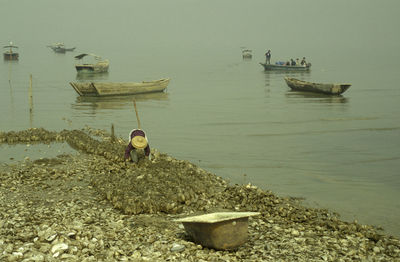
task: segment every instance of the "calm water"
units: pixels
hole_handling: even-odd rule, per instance
[[[267,2],[262,0],[244,1],[177,0],[163,1],[100,1],[2,0],[0,4],[1,44],[6,46],[10,40],[19,46],[20,60],[16,62],[0,62],[0,131],[27,129],[32,126],[55,130],[82,128],[86,125],[109,130],[113,122],[117,134],[124,137],[137,125],[131,97],[100,99],[81,99],[69,85],[69,81],[86,81],[76,76],[73,56],[85,52],[98,54],[110,60],[110,73],[92,79],[107,81],[139,81],[170,77],[171,82],[166,93],[136,97],[142,125],[149,135],[150,145],[177,158],[188,160],[235,183],[252,183],[282,195],[305,197],[308,203],[339,212],[346,219],[382,226],[391,234],[400,236],[400,130],[399,47],[400,3],[396,1],[279,1]],[[291,92],[282,78],[287,75],[311,81],[352,83],[352,87],[341,97],[330,97]],[[310,73],[284,73],[264,72],[260,64],[267,49],[272,49],[272,61],[306,57],[313,65]],[[2,145],[0,153],[0,162],[9,162],[10,156],[18,160],[29,154],[39,157],[45,154],[55,155],[69,149],[62,146],[27,148],[23,145],[12,147]],[[78,47],[74,53],[57,54],[45,46],[55,42],[64,42],[67,47]],[[33,77],[33,113],[29,114],[28,88],[30,73]],[[241,56],[241,47],[253,49],[253,59],[244,61]]]

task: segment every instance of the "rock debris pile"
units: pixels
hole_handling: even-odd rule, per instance
[[[20,131],[0,132],[0,148],[2,144],[68,143],[78,154],[59,155],[52,158],[26,159],[15,164],[2,164],[0,170],[0,261],[400,261],[400,239],[384,234],[374,227],[341,221],[338,215],[327,210],[304,207],[298,199],[278,197],[274,194],[251,185],[230,185],[221,178],[192,164],[152,150],[153,161],[143,160],[136,165],[124,163],[123,154],[127,141],[113,137],[105,131],[88,128],[80,130],[66,130],[54,132],[40,128]],[[249,218],[249,238],[244,245],[233,251],[221,251],[205,248],[192,242],[185,233],[183,227],[173,220],[190,215],[207,213],[216,211],[257,211],[262,215]]]

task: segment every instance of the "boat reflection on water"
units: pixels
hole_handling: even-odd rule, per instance
[[[294,77],[305,76],[309,76],[311,75],[311,71],[282,71],[276,70],[278,71],[263,71],[264,75],[265,73],[266,78],[282,78],[283,82],[285,76]]]
[[[18,64],[19,62],[19,60],[10,60],[4,59],[3,62],[3,64]]]
[[[341,95],[335,96],[328,95],[324,94],[307,92],[304,92],[289,90],[285,95],[288,99],[289,102],[306,103],[348,103],[349,99]]]
[[[307,76],[308,79],[311,75],[311,71],[279,71],[281,70],[273,71],[266,71],[264,70],[263,72],[265,76],[265,82],[266,80],[265,86],[269,87],[270,85],[271,80],[274,81],[278,81],[281,79],[284,84],[285,82],[284,77],[297,77],[301,76],[302,77]]]
[[[132,100],[141,101],[151,100],[168,101],[168,93],[164,92],[154,92],[156,93],[151,93],[132,95],[116,96],[94,97],[87,96],[87,97],[83,96],[79,96],[76,98],[76,102],[72,104],[72,108],[78,110],[83,110],[85,111],[89,109],[94,113],[98,110],[126,109],[132,107]]]
[[[81,72],[77,72],[76,79],[77,80],[83,81],[88,80],[107,80],[109,75],[109,73],[107,72],[95,73],[89,72],[85,72],[79,71]]]

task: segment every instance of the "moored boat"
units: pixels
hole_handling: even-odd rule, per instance
[[[164,91],[167,87],[169,83],[170,79],[166,78],[152,81],[134,82],[72,82],[69,83],[80,96],[104,96],[127,95],[140,94],[147,93],[160,92]]]
[[[345,83],[315,83],[301,80],[293,78],[286,77],[284,78],[288,86],[293,90],[320,93],[334,95],[339,95],[346,91],[349,87],[350,89],[351,84]]]
[[[242,50],[242,57],[245,59],[251,59],[252,57],[252,50],[246,49],[244,50]]]
[[[309,63],[305,65],[290,65],[272,64],[260,63],[264,68],[264,70],[269,71],[273,71],[277,70],[284,71],[309,71],[311,67],[311,63]]]
[[[19,59],[19,55],[18,53],[13,51],[13,48],[19,48],[16,46],[12,44],[14,43],[10,42],[9,45],[3,47],[9,49],[3,53],[4,60],[17,60]]]
[[[94,54],[81,54],[77,56],[76,55],[74,59],[81,60],[85,57],[90,57],[94,58],[94,62],[88,63],[85,62],[76,64],[75,67],[78,73],[87,73],[85,72],[94,73],[98,73],[107,72],[109,67],[109,62],[107,59],[103,59],[99,56]]]
[[[47,46],[50,47],[54,52],[59,53],[66,53],[68,51],[73,51],[77,48],[76,47],[70,48],[66,48],[64,44],[65,43],[54,43],[54,44]]]

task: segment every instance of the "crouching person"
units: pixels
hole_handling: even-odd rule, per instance
[[[140,129],[134,129],[130,132],[129,137],[129,141],[130,141],[125,151],[125,160],[127,161],[131,161],[137,164],[139,159],[138,150],[144,149],[144,155],[150,159],[150,149],[148,141],[144,131]]]

